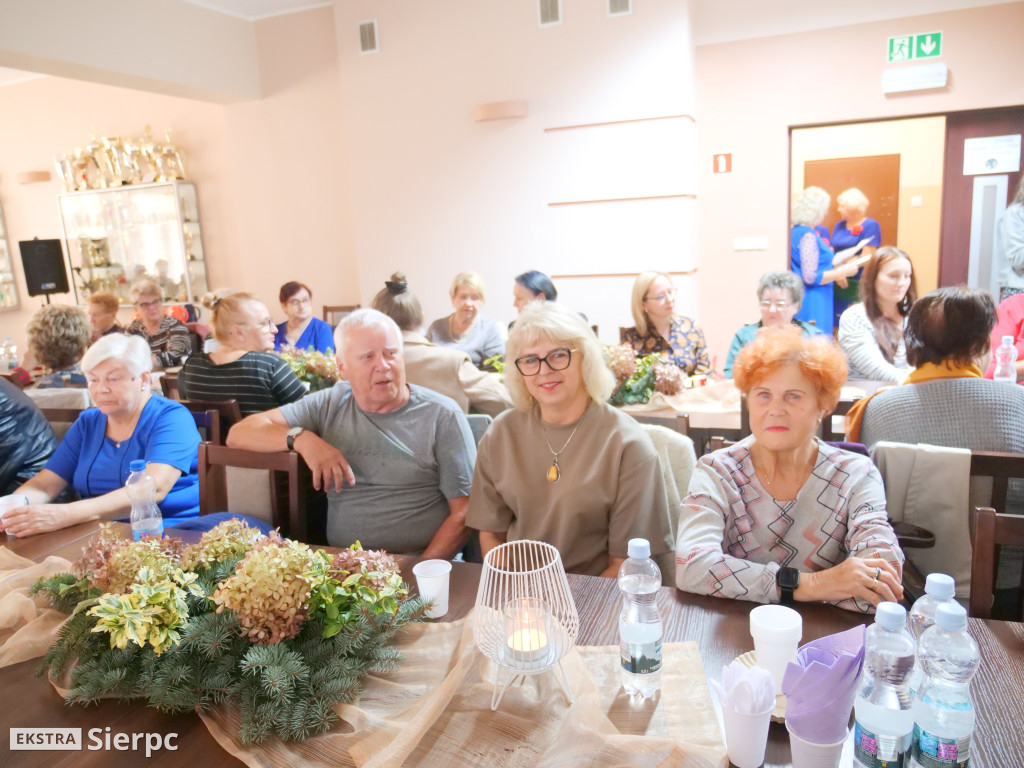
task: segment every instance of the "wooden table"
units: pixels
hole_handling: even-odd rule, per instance
[[[9,727],[81,727],[87,747],[89,728],[112,732],[177,734],[177,751],[158,751],[147,761],[143,753],[84,749],[79,752],[35,751],[1,752],[0,764],[7,768],[108,767],[201,765],[205,768],[235,767],[243,765],[220,748],[197,716],[168,716],[140,704],[111,701],[89,708],[65,705],[46,681],[33,677],[36,660],[0,669],[0,722]],[[977,715],[972,768],[1006,768],[1022,765],[1020,727],[1024,717],[1024,624],[970,619],[970,632],[981,648],[982,664],[972,686]],[[708,675],[720,679],[722,666],[752,647],[747,620],[752,603],[698,596],[663,587],[657,598],[664,617],[665,642],[696,641]],[[569,582],[580,617],[579,645],[617,645],[617,618],[620,602],[615,580],[570,574]],[[11,540],[0,533],[0,544],[37,562],[52,554],[74,560],[97,525],[87,524],[34,538]],[[865,617],[825,605],[800,605],[806,641],[862,624]],[[456,563],[452,573],[448,620],[462,618],[472,610],[481,569],[479,565]],[[765,766],[790,766],[788,738],[784,726],[772,724]],[[415,558],[400,558],[405,577],[413,584],[410,570]]]

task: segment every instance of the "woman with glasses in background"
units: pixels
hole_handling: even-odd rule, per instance
[[[300,399],[307,390],[287,363],[273,353],[275,327],[265,304],[252,294],[241,292],[229,292],[223,296],[213,293],[205,295],[200,303],[212,311],[212,324],[218,344],[217,349],[208,353],[198,352],[189,357],[179,374],[178,380],[180,394],[185,399],[215,401],[237,399],[242,416],[269,410]]]
[[[285,347],[294,347],[300,350],[314,349],[324,354],[335,351],[333,331],[329,324],[313,316],[312,292],[305,284],[290,280],[282,286],[279,293],[279,300],[287,318],[285,322],[277,325],[274,340],[274,349],[279,350]]]
[[[820,333],[815,327],[795,317],[800,308],[804,294],[803,281],[793,272],[769,272],[762,276],[758,284],[757,293],[762,320],[744,326],[736,333],[730,346],[724,372],[726,378],[733,378],[732,370],[735,358],[742,348],[754,340],[762,328],[783,327],[790,324],[798,326],[806,337],[816,336]]]
[[[130,298],[139,316],[128,325],[127,333],[140,336],[148,343],[152,354],[152,363],[154,368],[167,368],[181,365],[192,351],[191,337],[187,326],[178,319],[165,315],[163,307],[163,291],[155,281],[149,278],[144,278],[131,285]]]
[[[635,281],[632,294],[632,311],[635,327],[621,329],[620,342],[631,344],[638,357],[659,353],[665,360],[676,364],[687,376],[711,371],[710,359],[702,330],[690,317],[674,314],[677,292],[670,278],[665,273],[649,271],[640,274]]]
[[[532,539],[557,546],[567,571],[614,577],[626,556],[629,538],[648,538],[653,556],[672,552],[672,537],[666,492],[657,454],[642,425],[606,403],[616,383],[603,360],[600,344],[583,317],[558,303],[542,302],[526,307],[512,328],[506,351],[505,379],[516,408],[499,415],[480,441],[466,524],[480,531],[480,544],[484,554],[507,540]]]

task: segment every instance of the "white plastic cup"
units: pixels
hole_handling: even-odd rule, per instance
[[[433,608],[426,612],[427,618],[439,618],[448,613],[449,581],[452,565],[450,561],[437,559],[418,562],[413,567],[413,573],[416,578],[419,595],[425,601],[433,601]]]
[[[0,497],[0,520],[5,519],[8,512],[16,508],[28,505],[28,498],[22,494],[11,494],[6,496]],[[6,535],[12,538],[16,538],[15,535],[5,530]]]
[[[772,708],[761,714],[750,714],[737,712],[723,704],[722,709],[726,742],[729,760],[738,768],[759,768],[764,761]]]
[[[776,695],[782,694],[782,681],[788,663],[795,660],[798,647],[802,634],[802,618],[798,612],[785,606],[777,605],[761,605],[750,611],[750,630],[754,643],[757,665],[769,670],[776,682]]]
[[[837,742],[830,744],[817,744],[804,740],[790,730],[786,724],[790,739],[792,768],[838,768],[847,736]]]

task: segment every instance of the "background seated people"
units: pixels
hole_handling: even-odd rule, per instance
[[[881,441],[965,448],[972,450],[1024,453],[1024,388],[981,378],[990,358],[990,334],[996,315],[992,299],[986,291],[949,286],[930,293],[918,300],[910,310],[906,334],[908,360],[914,367],[904,386],[886,389],[857,404],[851,411],[849,433],[857,433],[860,441],[871,447]],[[860,418],[859,434],[855,426]]]
[[[865,266],[859,289],[861,300],[844,311],[839,323],[838,340],[848,359],[850,378],[899,383],[911,372],[906,356],[904,336],[908,314],[917,296],[912,264],[908,256],[898,248],[886,246],[877,251]]]
[[[314,486],[328,491],[327,539],[332,546],[346,547],[358,540],[365,547],[447,560],[460,551],[470,536],[464,524],[476,450],[466,417],[451,399],[422,387],[406,384],[401,333],[394,321],[374,309],[362,308],[344,317],[335,331],[339,371],[346,380],[281,408],[246,418],[229,431],[228,446],[269,453],[294,448],[312,470]]]
[[[120,300],[113,293],[103,291],[91,294],[88,299],[87,312],[92,329],[91,343],[97,341],[101,336],[111,333],[122,333],[126,331],[116,318],[120,307]]]
[[[583,317],[560,304],[536,303],[526,308],[514,326],[508,342],[506,379],[517,408],[500,415],[485,433],[479,447],[467,523],[479,531],[483,554],[507,540],[528,539],[546,541],[559,549],[566,571],[614,577],[627,554],[627,542],[636,536],[649,539],[653,556],[673,551],[666,493],[657,453],[640,424],[606,403],[615,383],[603,360],[600,344]]]
[[[523,273],[515,277],[513,292],[514,299],[513,304],[517,314],[521,314],[525,307],[535,301],[548,301],[553,302],[557,300],[557,291],[549,276],[536,270],[532,270]]]
[[[125,332],[141,336],[148,344],[152,351],[152,368],[167,368],[180,366],[192,351],[191,339],[187,326],[179,320],[164,314],[161,287],[155,282],[147,277],[133,284],[130,293],[131,300],[139,316],[129,324]]]
[[[199,507],[197,456],[200,437],[191,414],[179,403],[150,394],[151,353],[147,344],[139,336],[111,334],[94,343],[81,361],[97,408],[85,410],[73,424],[43,470],[14,491],[28,497],[29,505],[11,511],[1,524],[18,537],[47,532],[98,519],[124,519],[130,515],[131,502],[124,487],[132,460],[144,460],[157,485],[157,499],[167,528],[197,516]],[[70,484],[80,500],[64,504],[51,503]]]
[[[818,330],[813,326],[795,318],[804,296],[803,281],[792,272],[769,272],[762,276],[758,285],[757,294],[761,316],[761,320],[744,326],[735,334],[729,350],[724,372],[725,378],[732,378],[732,371],[735,358],[741,349],[752,341],[762,328],[779,327],[794,325],[800,328],[805,336],[811,337],[819,334]]]
[[[202,305],[212,311],[212,324],[218,343],[216,350],[208,353],[196,352],[189,357],[178,376],[180,394],[183,399],[216,401],[236,399],[243,417],[298,400],[306,394],[306,388],[286,362],[273,353],[275,327],[266,306],[252,294],[233,291],[222,297],[219,293],[207,293],[201,300]]]
[[[834,252],[815,229],[824,219],[830,206],[830,196],[821,188],[812,186],[805,189],[794,203],[791,213],[791,270],[803,279],[805,290],[805,298],[797,315],[797,319],[813,324],[823,333],[831,337],[834,327],[834,308],[833,281],[841,288],[848,287],[847,279],[855,275],[859,268],[853,263],[833,266]]]
[[[688,592],[767,603],[791,597],[781,591],[788,579],[799,578],[792,600],[810,602],[827,601],[848,609],[869,612],[881,601],[900,600],[903,555],[887,519],[883,481],[869,458],[832,447],[815,438],[819,423],[835,408],[846,374],[845,358],[829,339],[804,337],[796,328],[767,329],[737,355],[734,370],[735,383],[747,398],[752,434],[733,446],[706,455],[698,461],[681,513],[676,549],[676,586]]]
[[[1012,336],[1017,350],[1017,359],[1015,364],[1018,384],[1024,384],[1024,294],[1014,294],[1002,300],[996,309],[997,320],[991,334],[991,345],[993,352],[1001,343],[1004,336]],[[995,369],[994,355],[986,370],[985,377],[989,379],[993,377]]]
[[[993,250],[994,258],[999,259],[995,267],[999,270],[1000,302],[1011,296],[1024,292],[1024,174],[1022,174],[1013,198],[1009,203],[998,223]]]
[[[404,273],[394,273],[383,289],[374,298],[372,306],[395,321],[402,333],[405,370],[408,381],[452,398],[465,413],[481,413],[495,416],[513,406],[509,393],[498,374],[481,371],[474,366],[466,353],[431,343],[420,332],[423,322],[423,315],[420,303],[408,286]]]
[[[45,368],[46,372],[37,382],[37,388],[86,387],[86,377],[78,365],[89,346],[92,330],[87,317],[81,308],[68,305],[43,305],[33,316],[26,329],[29,349],[35,360]]]
[[[0,496],[8,495],[43,469],[58,444],[50,424],[38,407],[20,388],[5,379],[0,378]]]
[[[325,354],[335,351],[333,332],[329,324],[313,315],[312,293],[308,286],[299,282],[291,281],[284,284],[279,291],[279,301],[287,319],[284,323],[277,325],[273,349],[278,350],[288,346],[303,350],[311,348]]]
[[[481,314],[482,307],[486,300],[484,283],[479,275],[471,272],[464,272],[455,276],[451,285],[450,296],[454,312],[431,323],[426,333],[426,338],[435,344],[456,349],[466,353],[478,368],[484,367],[484,361],[504,352],[505,345],[499,327],[495,321]]]
[[[833,266],[839,266],[849,260],[872,255],[881,245],[881,229],[877,221],[866,216],[870,201],[858,188],[850,188],[836,196],[837,209],[841,218],[836,223],[828,242],[836,255],[833,261]],[[859,301],[859,283],[863,270],[862,266],[857,274],[849,278],[847,288],[834,287],[834,319],[837,323],[840,316],[850,306]],[[838,254],[843,251],[853,248],[865,240],[869,241],[866,245],[842,258]]]
[[[688,376],[711,371],[710,359],[702,330],[691,318],[675,314],[676,290],[669,276],[663,273],[647,271],[640,274],[635,280],[632,293],[632,313],[635,324],[634,328],[622,329],[620,341],[631,345],[638,357],[656,353],[676,365]]]

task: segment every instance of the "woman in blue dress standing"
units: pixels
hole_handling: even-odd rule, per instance
[[[833,266],[834,251],[825,242],[815,228],[824,220],[832,198],[820,187],[807,187],[794,204],[791,216],[791,269],[802,277],[805,288],[805,298],[796,319],[813,322],[820,331],[831,336],[834,328],[833,303],[833,282],[844,288],[847,284],[847,279],[855,274],[859,268],[854,264],[848,263],[837,267]]]
[[[836,199],[838,212],[841,218],[835,225],[831,237],[831,245],[836,253],[855,247],[863,241],[868,241],[864,246],[850,254],[847,258],[871,257],[881,245],[881,231],[879,223],[875,220],[867,217],[868,199],[858,188],[850,188],[840,193]],[[837,288],[834,292],[834,316],[836,323],[846,309],[859,301],[859,282],[863,273],[863,266],[856,275],[848,281],[848,287],[844,289]],[[834,266],[840,266],[844,261],[834,261]]]
[[[311,347],[322,353],[334,352],[333,330],[329,324],[313,316],[312,293],[307,285],[291,280],[282,286],[279,293],[279,300],[287,318],[286,322],[277,325],[274,343],[275,351],[290,346],[304,351]]]

